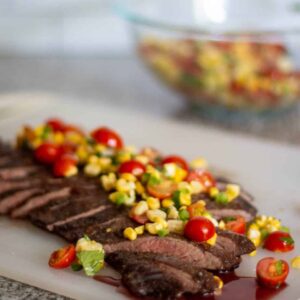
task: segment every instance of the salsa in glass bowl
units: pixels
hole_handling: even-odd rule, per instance
[[[281,110],[296,104],[300,98],[300,76],[297,55],[300,50],[300,25],[298,13],[288,5],[275,0],[256,1],[242,0],[132,0],[123,2],[118,6],[119,10],[130,22],[135,38],[137,50],[141,58],[160,80],[179,93],[192,103],[201,106],[221,108],[232,111],[252,111],[259,112]]]

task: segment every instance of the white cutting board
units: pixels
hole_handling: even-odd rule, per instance
[[[68,121],[78,123],[89,129],[101,125],[111,126],[120,132],[127,144],[134,144],[138,146],[151,145],[168,153],[178,153],[190,159],[200,156],[206,157],[212,166],[244,185],[256,198],[256,204],[261,213],[272,215],[282,218],[284,224],[290,227],[296,242],[296,249],[292,253],[275,255],[284,259],[289,260],[300,253],[300,149],[261,141],[206,128],[187,125],[174,121],[157,119],[149,115],[101,105],[101,102],[93,104],[89,103],[87,108],[83,103],[72,102],[51,97],[51,101],[46,101],[35,110],[20,111],[9,118],[0,119],[0,136],[7,139],[12,139],[20,126],[25,123],[37,124],[50,116],[59,116]],[[51,269],[47,266],[48,257],[51,252],[65,243],[62,239],[40,230],[23,221],[12,221],[0,216],[0,274],[44,289],[77,299],[103,300],[112,299],[125,299],[123,295],[116,292],[113,287],[97,282],[82,275],[68,270],[59,271]],[[300,298],[300,270],[292,270],[288,279],[289,286],[278,295],[276,299],[284,299],[295,300]],[[246,257],[237,272],[241,275],[254,276],[256,262],[263,256],[274,256],[274,253],[261,250],[255,258]],[[41,95],[44,101],[46,95]]]

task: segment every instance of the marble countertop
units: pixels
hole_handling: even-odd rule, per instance
[[[253,118],[247,122],[225,121],[220,122],[217,118],[212,119],[198,115],[197,110],[187,107],[180,97],[160,84],[150,73],[146,72],[144,66],[135,59],[130,57],[122,58],[71,58],[67,59],[61,58],[0,58],[0,93],[31,92],[39,91],[81,99],[88,105],[90,101],[101,101],[123,107],[131,108],[134,114],[145,111],[160,117],[175,120],[179,122],[191,123],[197,126],[210,126],[222,130],[229,131],[258,138],[271,140],[276,142],[296,145],[300,144],[300,108],[296,107],[290,112],[279,118],[267,119],[261,119]],[[2,277],[0,277],[0,300],[21,299],[68,299],[61,296]]]

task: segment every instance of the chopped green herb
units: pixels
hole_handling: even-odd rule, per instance
[[[126,201],[128,197],[126,194],[120,194],[117,198],[115,202],[116,205],[119,206],[123,205]]]
[[[260,231],[261,232],[261,236],[262,240],[265,240],[270,233],[269,232],[267,229],[262,228]]]
[[[161,180],[158,178],[154,176],[150,176],[149,181],[148,179],[148,184],[154,186],[152,185],[157,185],[161,183]]]
[[[227,204],[228,202],[228,198],[226,193],[225,192],[221,192],[217,194],[215,198],[215,201],[219,204]]]
[[[87,144],[92,145],[96,144],[95,140],[94,139],[90,137],[86,137],[86,140]]]
[[[147,183],[148,182],[150,178],[150,174],[148,173],[144,173],[141,178],[142,183]]]
[[[85,235],[83,236],[85,240],[90,241],[91,241],[91,240],[87,234],[83,234]]]
[[[178,190],[174,192],[172,196],[172,199],[174,203],[176,208],[178,209],[180,206],[180,191]]]
[[[294,243],[294,241],[292,237],[281,237],[280,240],[284,242],[288,245],[293,245]]]
[[[187,73],[183,73],[181,76],[182,83],[189,86],[198,86],[196,87],[202,86],[202,84],[201,80],[193,75]]]
[[[169,231],[167,229],[163,229],[158,231],[158,235],[159,237],[163,237],[169,234]]]
[[[81,251],[77,253],[77,258],[79,262],[82,266],[87,276],[92,276],[96,274],[104,265],[104,251],[100,251],[95,250],[91,251]]]
[[[47,139],[49,135],[52,131],[51,127],[47,126],[46,125],[41,136],[41,137],[42,140],[46,140]]]
[[[184,221],[188,220],[190,216],[188,211],[184,209],[183,209],[179,211],[179,218],[183,221]]]
[[[77,263],[73,263],[71,266],[72,270],[75,271],[79,271],[83,269],[82,265],[81,265]]]
[[[277,275],[281,275],[283,272],[283,262],[281,260],[277,260],[279,261],[276,261],[275,266]]]

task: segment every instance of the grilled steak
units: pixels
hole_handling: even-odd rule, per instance
[[[163,255],[156,255],[152,253],[126,252],[115,252],[106,256],[106,261],[114,268],[121,272],[122,276],[122,281],[125,286],[137,296],[148,296],[163,299],[173,299],[180,296],[184,293],[189,293],[193,294],[198,293],[204,294],[213,292],[216,287],[216,283],[212,274],[202,269],[196,267],[192,264],[185,264],[173,256]]]
[[[106,193],[100,189],[97,179],[86,178],[80,175],[75,177],[56,179],[52,177],[47,168],[39,165],[27,154],[14,150],[0,142],[0,214],[9,213],[15,218],[27,217],[34,224],[46,230],[53,232],[74,243],[86,233],[91,239],[102,243],[106,252],[106,261],[122,274],[122,282],[133,293],[138,296],[156,297],[162,299],[173,299],[185,293],[198,294],[212,293],[216,288],[216,284],[213,274],[207,271],[228,271],[237,267],[241,259],[241,255],[252,252],[256,248],[245,236],[217,229],[218,236],[214,246],[204,243],[198,243],[190,241],[179,235],[171,234],[163,238],[146,234],[133,241],[129,241],[123,237],[123,232],[126,227],[136,227],[136,223],[129,218],[127,209],[117,207],[108,201]],[[252,197],[242,191],[239,198],[227,205],[220,205],[203,193],[193,197],[193,201],[204,199],[209,210],[217,217],[240,215],[245,216],[248,221],[256,214],[256,210],[250,202]],[[218,188],[223,189],[227,182],[220,179],[218,183]]]

